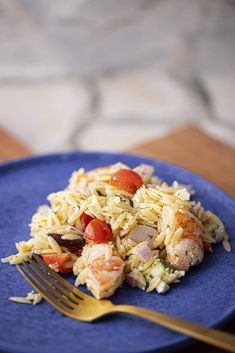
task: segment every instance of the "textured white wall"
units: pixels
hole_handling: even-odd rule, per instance
[[[99,149],[118,150],[148,139],[163,135],[175,128],[187,123],[198,124],[208,132],[220,138],[227,143],[235,146],[235,2],[231,0],[68,0],[0,0],[0,124],[16,135],[38,152],[79,148],[84,149]]]

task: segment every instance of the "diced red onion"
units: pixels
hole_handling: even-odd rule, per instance
[[[141,164],[140,167],[141,170],[144,175],[152,176],[151,175],[153,174],[154,170],[155,169],[151,166],[145,164]]]
[[[139,249],[138,250],[139,255],[145,260],[147,260],[151,258],[152,256],[152,252],[148,245],[145,245]]]

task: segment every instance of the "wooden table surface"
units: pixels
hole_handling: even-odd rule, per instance
[[[235,151],[230,147],[208,136],[196,127],[188,127],[179,130],[163,138],[155,140],[130,148],[128,152],[151,157],[168,161],[193,171],[217,185],[231,196],[235,198]],[[0,161],[5,161],[33,154],[31,150],[15,138],[4,131],[0,129]],[[225,352],[205,344],[198,343],[187,349],[181,351],[181,353],[194,353],[198,352],[219,353]],[[235,333],[235,319],[230,324],[226,326],[225,330]]]

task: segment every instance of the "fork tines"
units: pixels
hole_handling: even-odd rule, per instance
[[[65,280],[52,269],[44,263],[40,256],[33,254],[32,258],[29,258],[20,265],[17,265],[17,268],[30,284],[49,302],[54,306],[61,311],[71,311],[75,309],[79,303],[83,300],[88,296],[74,287],[67,281]]]

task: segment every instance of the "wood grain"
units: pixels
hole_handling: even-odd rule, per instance
[[[163,138],[140,145],[132,147],[128,152],[151,157],[157,159],[162,159],[177,164],[190,170],[206,178],[220,187],[230,195],[235,197],[235,150],[208,136],[200,130],[194,127],[189,127],[175,132]],[[18,158],[32,154],[32,151],[7,133],[0,129],[0,161]],[[225,351],[200,343],[196,343],[195,345],[187,349],[179,351],[182,353],[195,353],[199,352],[218,353],[222,353]],[[233,320],[230,324],[226,326],[225,330],[235,333],[235,321]]]
[[[29,155],[32,154],[31,150],[22,143],[19,141],[14,137],[2,129],[0,127],[0,161],[5,161],[18,158],[24,157]]]

